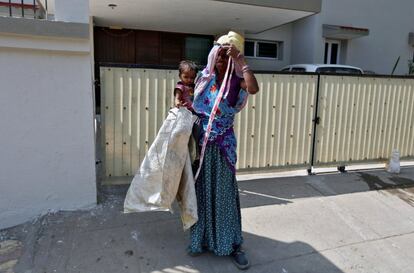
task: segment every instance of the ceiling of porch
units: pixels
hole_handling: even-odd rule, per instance
[[[311,0],[315,5],[309,8],[309,0],[295,0],[289,5],[289,1],[271,1],[267,0],[251,1],[234,1],[198,0],[96,0],[90,0],[90,11],[96,25],[101,26],[108,26],[118,28],[129,28],[173,32],[177,32],[215,35],[232,29],[242,31],[246,33],[259,33],[272,28],[291,22],[318,12],[318,2],[320,10],[320,0]],[[117,5],[111,9],[110,4]]]

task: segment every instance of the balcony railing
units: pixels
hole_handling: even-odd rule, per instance
[[[0,16],[13,17],[27,18],[42,19],[47,19],[47,0],[42,2],[38,0],[12,0],[4,1],[0,0]]]

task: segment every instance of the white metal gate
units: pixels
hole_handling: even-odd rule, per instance
[[[414,78],[404,78],[366,77],[305,74],[260,74],[256,74],[261,92],[254,96],[250,96],[245,109],[237,115],[235,129],[238,142],[238,158],[237,167],[238,171],[266,170],[280,168],[309,168],[313,166],[337,166],[360,162],[383,160],[389,156],[393,148],[399,149],[402,158],[412,158],[414,154]],[[157,133],[169,110],[173,105],[173,90],[178,78],[177,70],[107,67],[100,67],[101,85],[102,142],[104,177],[128,177],[135,173]]]
[[[318,106],[318,114],[321,123],[317,126],[316,134],[315,165],[347,165],[358,162],[367,161],[376,161],[388,158],[393,148],[399,150],[401,158],[411,158],[414,154],[414,132],[413,127],[414,117],[414,79],[404,78],[364,77],[350,77],[326,75],[320,75],[320,90]]]

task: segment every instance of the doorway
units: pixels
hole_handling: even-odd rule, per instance
[[[324,64],[338,64],[340,55],[341,41],[337,40],[327,40],[329,39],[325,40],[325,45],[324,60]]]

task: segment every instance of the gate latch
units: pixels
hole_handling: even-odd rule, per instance
[[[317,124],[321,123],[320,122],[320,117],[317,117],[311,121],[315,122]]]

